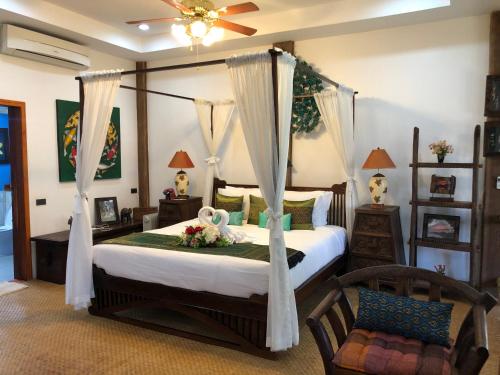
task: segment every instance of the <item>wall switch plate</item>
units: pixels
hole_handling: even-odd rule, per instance
[[[135,194],[139,191],[138,190],[137,188],[131,188],[131,194]]]
[[[500,176],[497,176],[496,181],[496,189],[499,189],[500,191]]]
[[[46,199],[36,199],[36,205],[39,206],[46,205]]]

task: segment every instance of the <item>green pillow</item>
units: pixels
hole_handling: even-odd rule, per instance
[[[291,226],[292,216],[291,214],[287,214],[282,216],[282,226],[284,231],[289,231],[291,230]],[[266,228],[267,226],[268,217],[265,212],[260,212],[259,215],[259,224],[258,224],[260,228]]]
[[[259,213],[266,210],[267,209],[267,205],[265,202],[264,198],[258,197],[255,196],[250,194],[249,199],[250,199],[250,203],[249,214],[247,223],[249,224],[258,225],[259,223]]]
[[[243,196],[242,196],[233,197],[227,196],[217,193],[216,196],[215,208],[218,209],[223,209],[229,212],[235,212],[242,211],[243,209]]]
[[[244,212],[242,211],[238,211],[234,212],[229,212],[229,220],[228,225],[232,225],[241,226],[243,225],[243,220]],[[219,214],[215,214],[212,219],[212,223],[217,225],[221,221],[221,217]]]
[[[315,202],[315,198],[303,201],[293,201],[283,200],[283,208],[284,214],[292,214],[291,230],[312,230],[314,229],[312,221],[312,214]]]

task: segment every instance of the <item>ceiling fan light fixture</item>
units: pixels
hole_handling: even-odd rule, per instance
[[[211,27],[207,34],[206,35],[202,40],[202,44],[207,47],[212,45],[214,43],[219,41],[223,39],[224,33],[224,29],[223,29],[219,27]]]
[[[200,20],[196,20],[189,25],[189,30],[191,35],[196,38],[202,38],[206,36],[208,31],[208,28],[206,23]]]
[[[181,24],[173,24],[171,28],[172,34],[178,42],[182,44],[183,45],[188,46],[192,45],[192,41],[191,37],[187,34],[187,29],[185,25]]]

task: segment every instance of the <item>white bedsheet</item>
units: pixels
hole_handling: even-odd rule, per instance
[[[94,264],[103,269],[110,275],[199,291],[206,291],[231,296],[247,298],[253,294],[266,294],[268,290],[268,276],[270,264],[266,262],[227,256],[188,253],[141,247],[103,244],[93,246]],[[290,270],[292,284],[295,289],[333,259],[343,253],[346,245],[346,233],[344,228],[333,226],[318,227],[314,231],[294,230],[285,233],[285,240],[287,247],[302,251],[306,255],[302,261]],[[267,245],[269,230],[246,224],[233,228],[244,231],[255,239],[253,243]],[[150,233],[177,235],[181,233],[187,225],[198,223],[198,218],[172,226],[150,231]]]

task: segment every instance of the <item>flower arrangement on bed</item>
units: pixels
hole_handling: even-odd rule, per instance
[[[228,247],[234,242],[227,237],[221,234],[217,226],[208,224],[201,224],[194,226],[187,226],[185,230],[178,238],[178,245],[194,248],[215,247]]]

